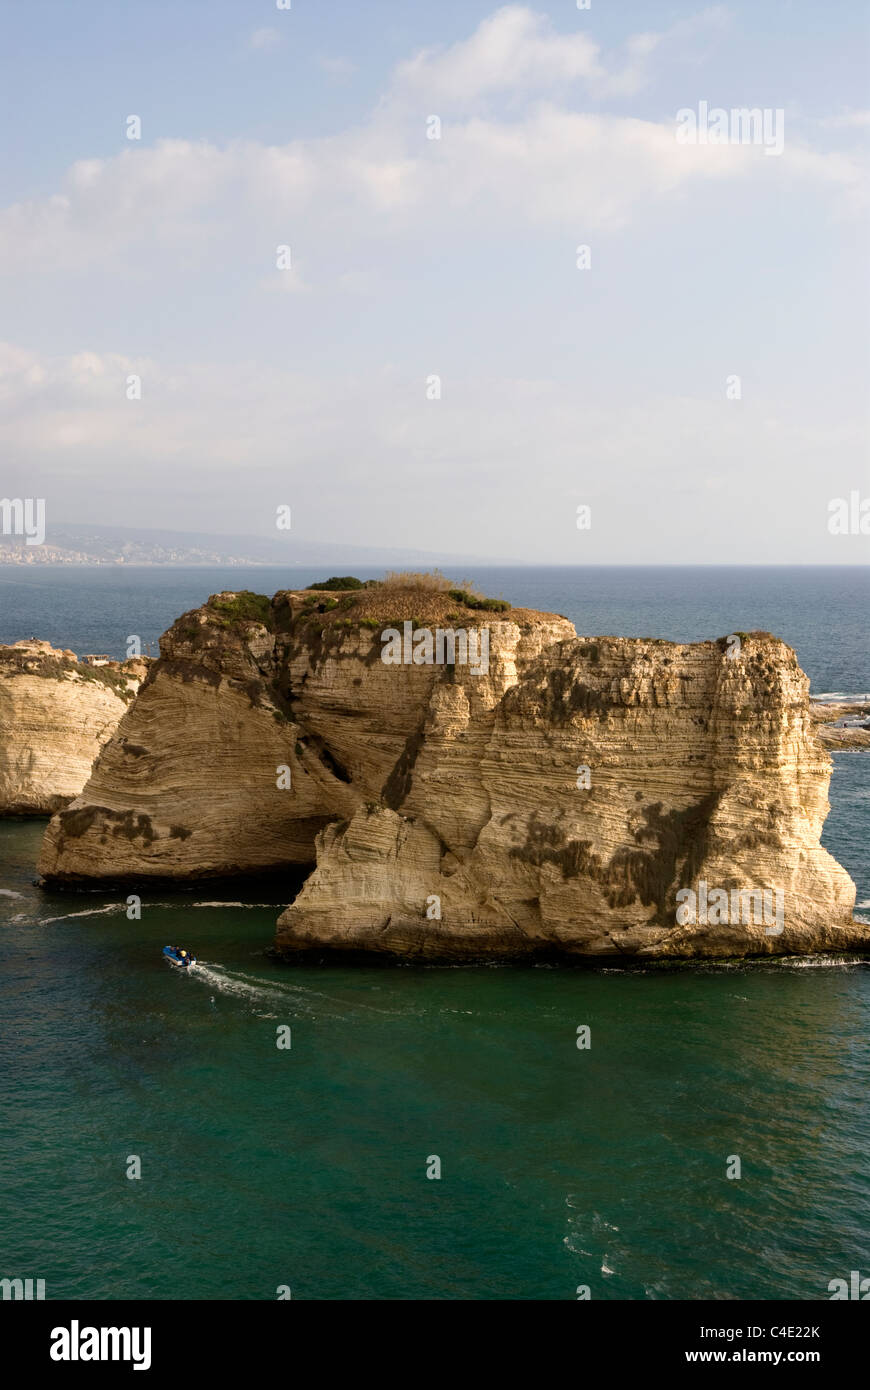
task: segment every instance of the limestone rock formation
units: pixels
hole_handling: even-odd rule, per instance
[[[0,815],[49,815],[67,804],[82,791],[100,749],[114,731],[140,683],[130,663],[111,663],[96,667],[79,662],[74,651],[54,649],[49,642],[30,640],[0,647]]]
[[[408,795],[396,808],[362,809],[345,827],[330,827],[319,837],[317,870],[279,921],[278,946],[284,950],[329,946],[428,958],[461,958],[548,953],[596,956],[725,956],[870,947],[870,928],[852,922],[855,888],[847,874],[818,843],[825,814],[830,762],[813,737],[806,681],[790,648],[763,633],[746,638],[736,659],[725,642],[687,645],[613,638],[564,641],[552,647],[491,711],[471,711],[473,677],[434,695]],[[692,889],[699,901],[695,921],[679,922],[680,889]],[[488,809],[482,823],[463,825],[456,801]],[[727,895],[727,910],[701,912],[700,897],[715,890]],[[770,895],[770,921],[763,915],[763,897],[739,898],[742,891]]]
[[[851,920],[856,888],[820,842],[831,762],[814,735],[805,678],[791,649],[766,633],[687,645],[654,640],[577,637],[567,619],[530,610],[491,611],[460,598],[385,587],[349,594],[281,592],[272,600],[225,593],[178,620],[161,642],[161,658],[100,757],[84,793],[48,827],[40,868],[50,883],[195,878],[316,864],[302,891],[278,921],[278,951],[361,952],[434,960],[553,955],[600,958],[726,956],[869,948],[870,927]],[[440,652],[431,634],[444,628],[468,633],[468,659],[452,645]],[[472,661],[473,633],[481,650],[486,633],[487,661]]]
[[[220,594],[177,621],[161,640],[161,656],[102,755],[83,794],[52,821],[45,838],[39,869],[52,882],[73,883],[94,879],[182,881],[258,873],[315,861],[315,835],[328,823],[349,817],[368,801],[403,796],[406,773],[433,689],[444,677],[444,668],[433,665],[384,666],[378,632],[389,621],[411,621],[408,596],[365,593],[355,601],[353,621],[332,595],[287,592],[270,601],[251,595]],[[514,609],[510,621],[494,624],[489,676],[482,678],[476,697],[494,705],[515,676],[517,662],[530,662],[547,643],[574,630],[567,620]]]

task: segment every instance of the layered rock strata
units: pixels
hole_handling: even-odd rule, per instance
[[[747,639],[735,660],[724,642],[690,645],[620,639],[583,639],[556,644],[489,711],[476,707],[469,680],[434,691],[408,795],[396,807],[363,808],[344,826],[329,826],[319,838],[317,870],[279,921],[277,944],[283,949],[322,946],[437,958],[544,954],[687,957],[850,949],[870,945],[869,927],[852,923],[855,885],[818,841],[828,805],[829,760],[814,738],[808,712],[807,681],[790,649],[765,634]],[[715,890],[728,896],[727,911],[702,911],[700,901]],[[696,894],[695,921],[678,918],[683,889]],[[486,808],[485,819],[462,819],[460,807]],[[764,898],[731,895],[770,894],[770,921],[764,916]]]
[[[444,667],[422,665],[386,667],[380,660],[380,632],[388,621],[411,622],[412,601],[403,593],[356,599],[353,620],[332,596],[281,592],[272,603],[224,593],[179,619],[161,640],[161,653],[132,707],[108,743],[82,795],[49,825],[39,870],[53,882],[156,879],[181,881],[261,873],[315,861],[316,834],[330,822],[347,819],[367,803],[400,801],[433,690],[444,680]],[[510,622],[493,626],[489,675],[483,678],[474,697],[493,706],[516,677],[517,662],[529,664],[551,641],[574,631],[568,620],[513,610]]]
[[[79,661],[74,651],[54,649],[49,642],[30,640],[0,647],[0,815],[50,815],[81,794],[100,749],[112,735],[139,686],[140,667],[135,663],[110,663],[95,667]]]

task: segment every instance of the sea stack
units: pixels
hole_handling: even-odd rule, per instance
[[[222,594],[178,620],[161,641],[161,657],[99,758],[82,795],[52,819],[39,868],[52,884],[175,882],[309,866],[313,872],[279,920],[275,945],[281,954],[360,955],[431,960],[746,956],[868,949],[870,927],[852,920],[855,885],[820,843],[831,765],[813,730],[806,679],[791,649],[768,633],[745,633],[693,644],[610,637],[579,637],[563,616],[478,602],[470,595],[385,586],[345,593]],[[454,635],[484,630],[487,662],[464,660]]]
[[[114,731],[137,690],[145,664],[108,662],[97,667],[78,660],[74,651],[54,649],[48,642],[31,639],[0,647],[0,815],[50,815],[79,795],[88,779],[96,756]]]

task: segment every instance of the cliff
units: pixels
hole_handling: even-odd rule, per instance
[[[388,622],[418,621],[433,598],[365,590],[348,605],[331,594],[279,593],[272,602],[252,595],[217,594],[202,608],[182,616],[161,640],[161,652],[135,702],[107,744],[82,795],[48,827],[39,870],[52,881],[171,879],[178,881],[259,873],[314,862],[316,834],[332,821],[349,818],[369,801],[395,801],[434,687],[444,679],[443,666],[386,667],[381,661],[379,633]],[[566,620],[515,609],[501,636],[493,639],[492,675],[483,678],[478,697],[495,702],[515,677],[516,663],[530,662],[547,643],[574,630]],[[439,611],[456,607],[438,600]]]
[[[31,640],[0,647],[0,815],[50,815],[81,793],[100,749],[115,729],[139,685],[138,663],[112,663],[96,667],[79,662],[74,652],[53,648],[49,643]]]
[[[176,623],[161,641],[161,657],[100,757],[82,795],[50,822],[39,867],[49,882],[184,880],[316,864],[300,894],[279,919],[276,944],[280,953],[335,951],[450,960],[541,955],[693,957],[867,949],[870,928],[851,919],[856,888],[820,843],[831,762],[816,740],[809,711],[808,684],[791,649],[768,634],[686,645],[650,640],[577,637],[567,619],[530,610],[487,611],[470,598],[384,587],[350,594],[218,595]],[[438,633],[444,627],[468,635],[468,651],[438,650]]]

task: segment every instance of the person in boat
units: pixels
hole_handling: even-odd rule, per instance
[[[184,965],[189,966],[190,962],[187,951],[182,948],[179,953],[181,960]]]

